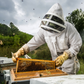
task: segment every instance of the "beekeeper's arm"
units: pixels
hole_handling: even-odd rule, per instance
[[[59,56],[55,59],[56,63],[56,66],[61,66],[64,62],[66,60],[69,58],[70,58],[77,55],[80,49],[82,44],[82,40],[78,32],[74,26],[72,24],[68,23],[67,28],[67,33],[66,33],[68,37],[70,48],[69,49],[64,51],[64,53],[60,56]]]
[[[43,32],[43,29],[40,29],[36,35],[26,44],[21,47],[17,52],[13,54],[12,58],[14,62],[16,62],[16,58],[17,58],[28,53],[29,52],[30,52],[34,50],[40,46],[45,43]],[[26,39],[26,38],[25,37],[25,39]]]

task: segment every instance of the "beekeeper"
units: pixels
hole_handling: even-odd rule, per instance
[[[16,59],[17,58],[34,50],[40,46],[45,43],[47,43],[48,46],[50,50],[52,58],[52,60],[55,60],[56,64],[57,67],[63,71],[69,74],[76,74],[76,73],[78,70],[80,66],[79,65],[78,58],[77,60],[77,55],[79,51],[82,44],[82,40],[79,34],[76,29],[71,23],[64,21],[63,12],[61,7],[60,4],[57,3],[53,5],[45,15],[42,20],[40,26],[41,27],[37,34],[27,43],[20,48],[16,53],[14,53],[12,58],[15,63]]]

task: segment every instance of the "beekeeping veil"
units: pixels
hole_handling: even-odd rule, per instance
[[[64,21],[62,8],[61,8],[60,4],[57,3],[53,5],[46,14],[43,18],[41,22],[41,26],[40,24],[41,28],[42,28],[46,30],[51,31],[51,32],[54,31],[58,33],[62,32],[65,28],[66,28],[64,24],[65,24]]]

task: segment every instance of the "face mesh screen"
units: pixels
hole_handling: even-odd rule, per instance
[[[64,31],[62,30],[66,29],[53,23],[49,22],[48,25],[50,27],[55,29],[59,31]]]
[[[49,14],[48,14],[44,16],[43,19],[49,19],[51,15]]]
[[[63,25],[64,25],[63,19],[62,21],[60,18],[59,18],[53,15],[51,19],[51,20],[59,23]]]

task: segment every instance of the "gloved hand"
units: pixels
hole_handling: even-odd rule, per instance
[[[26,54],[30,51],[28,46],[29,45],[25,44],[15,53],[12,53],[12,58],[13,62],[16,62],[16,59],[21,56]]]
[[[22,49],[21,47],[17,52],[13,53],[12,54],[12,59],[15,64],[17,58],[25,54],[24,51],[23,47]]]
[[[63,54],[59,56],[54,60],[56,63],[56,67],[61,66],[64,62],[66,60],[69,58],[69,54],[66,52],[63,53]]]

